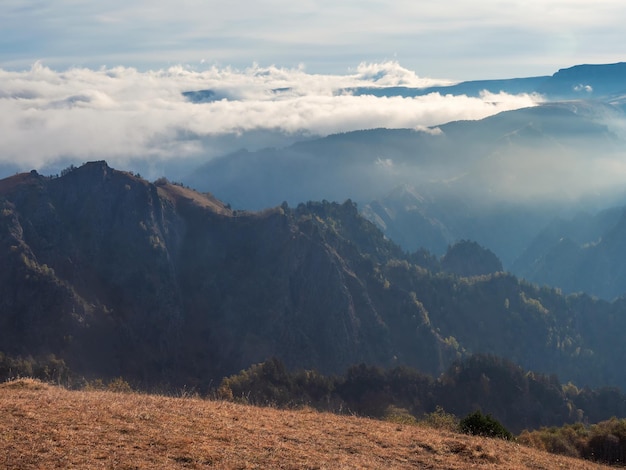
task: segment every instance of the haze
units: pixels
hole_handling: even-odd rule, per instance
[[[484,93],[477,97],[432,93],[417,97],[351,95],[346,88],[395,86],[422,87],[451,84],[460,80],[523,77],[552,74],[560,68],[582,63],[607,63],[623,60],[621,45],[626,42],[626,34],[620,20],[626,16],[626,5],[616,1],[538,1],[418,2],[292,2],[276,1],[216,3],[172,0],[97,3],[73,0],[52,2],[6,0],[0,6],[0,135],[0,176],[33,169],[52,174],[67,165],[105,158],[114,167],[138,171],[147,178],[178,177],[213,159],[244,148],[252,151],[267,147],[285,147],[296,141],[354,130],[380,128],[426,129],[452,121],[481,119],[497,113],[541,104],[545,98],[536,94]],[[554,152],[536,154],[535,159],[509,158],[511,166],[499,166],[494,190],[517,197],[539,197],[554,192],[555,175],[564,166],[563,189],[584,185],[584,195],[610,182],[611,187],[621,182],[623,163],[621,152],[613,149],[589,168],[584,159],[556,159]],[[376,169],[389,172],[398,167],[398,158],[381,153]],[[204,91],[211,98],[197,103],[183,93]],[[555,170],[541,176],[532,161]],[[528,194],[528,178],[537,189]]]
[[[486,94],[480,98],[434,94],[416,98],[359,96],[350,96],[339,91],[350,86],[394,85],[424,86],[443,82],[419,77],[394,62],[380,64],[363,64],[351,75],[325,75],[309,74],[302,70],[255,66],[244,70],[212,68],[201,73],[177,66],[165,70],[141,72],[135,69],[122,67],[95,70],[78,68],[57,72],[39,63],[22,72],[0,71],[0,123],[4,137],[0,142],[0,162],[18,162],[21,170],[49,166],[60,160],[82,161],[105,158],[118,167],[128,167],[133,159],[158,161],[170,159],[209,158],[219,153],[245,147],[252,150],[261,144],[245,133],[264,130],[286,135],[326,135],[339,132],[379,127],[402,128],[421,128],[459,119],[477,119],[505,110],[534,105],[540,97],[526,95]],[[211,89],[218,97],[211,102],[194,103],[184,98],[183,92]],[[216,139],[225,134],[235,137],[230,147],[217,144]]]

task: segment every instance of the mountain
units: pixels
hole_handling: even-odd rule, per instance
[[[568,179],[580,175],[561,172],[564,166],[584,160],[588,163],[599,157],[598,150],[602,149],[607,157],[621,150],[623,142],[605,121],[624,118],[620,110],[608,104],[573,102],[568,103],[550,103],[539,106],[501,113],[478,121],[457,121],[424,130],[398,129],[376,129],[350,132],[297,143],[284,148],[268,148],[252,152],[244,150],[212,160],[184,179],[186,183],[201,190],[211,187],[213,192],[222,199],[245,208],[260,209],[279,204],[284,200],[291,203],[314,199],[369,201],[383,196],[402,183],[430,192],[451,194],[480,201],[488,205],[499,199],[559,198],[563,196],[563,184],[554,184],[557,171]]]
[[[536,91],[557,99],[568,99],[585,97],[601,98],[612,98],[626,94],[626,85],[624,79],[626,75],[626,62],[610,64],[589,64],[579,65],[560,70],[538,87]]]
[[[389,97],[396,96],[409,97],[422,96],[433,93],[438,93],[444,95],[463,95],[476,97],[485,92],[496,94],[502,92],[511,94],[534,93],[540,94],[551,100],[607,99],[626,95],[626,86],[624,80],[626,76],[626,62],[612,64],[584,64],[558,70],[551,76],[544,76],[495,80],[487,80],[467,81],[451,85],[420,88],[403,87],[399,86],[391,87],[360,87],[344,89],[340,93],[350,93],[356,95],[370,95],[382,97]]]
[[[111,169],[103,162],[92,162],[55,179],[36,174],[22,174],[0,181],[2,202],[0,334],[0,351],[13,356],[58,354],[80,373],[123,374],[148,382],[193,380],[205,383],[276,354],[290,363],[336,372],[358,361],[388,362],[393,355],[389,334],[367,289],[363,275],[378,283],[370,265],[403,253],[356,213],[353,204],[306,206],[293,210],[277,208],[260,213],[234,212],[216,200],[164,181],[152,185],[130,174]],[[427,326],[414,337],[422,339],[411,348],[446,348],[436,332]],[[407,309],[419,323],[422,313],[418,304]],[[421,355],[425,369],[437,368],[432,359]]]
[[[621,207],[603,211],[595,215],[581,214],[572,219],[556,221],[548,226],[533,242],[514,264],[513,269],[529,281],[540,283],[549,283],[567,293],[583,291],[609,300],[626,294],[626,269],[623,262],[626,255],[626,208]]]
[[[409,255],[386,238],[375,225],[360,216],[354,203],[309,202],[291,209],[287,204],[260,212],[234,211],[213,197],[161,180],[152,184],[129,173],[110,168],[105,162],[91,162],[53,179],[31,172],[0,180],[0,352],[6,357],[59,358],[78,374],[105,377],[123,376],[137,383],[206,386],[213,381],[275,356],[291,367],[315,368],[325,373],[341,373],[351,364],[408,365],[437,376],[454,360],[479,352],[505,357],[530,370],[551,373],[580,384],[626,386],[620,365],[626,356],[620,333],[626,325],[626,305],[622,300],[610,303],[583,296],[564,297],[555,290],[536,287],[501,272],[463,278],[442,272],[428,255]],[[472,244],[454,255],[451,271],[463,265],[464,252],[494,267],[494,255]]]
[[[254,152],[242,151],[212,160],[184,180],[199,190],[209,190],[235,207],[258,209],[277,205],[284,201],[293,204],[307,200],[355,200],[370,219],[377,222],[387,235],[408,250],[424,248],[442,256],[448,244],[463,239],[472,239],[495,252],[507,268],[520,256],[534,237],[556,216],[601,206],[617,199],[622,190],[616,173],[607,166],[619,161],[624,141],[607,122],[617,122],[625,117],[617,107],[599,102],[554,103],[501,113],[482,120],[453,122],[425,131],[405,129],[376,129],[339,134],[298,143],[284,148],[268,148]]]
[[[619,169],[623,158],[626,99],[626,62],[611,64],[584,64],[562,69],[549,76],[474,81],[429,88],[388,87],[351,88],[337,92],[362,95],[415,97],[431,93],[450,95],[479,96],[482,92],[532,93],[542,97],[543,103],[535,107],[500,113],[482,120],[451,122],[427,129],[373,129],[309,139],[289,145],[239,151],[213,159],[181,180],[202,191],[210,191],[236,208],[258,209],[275,206],[285,201],[293,205],[306,200],[356,201],[364,214],[382,228],[387,236],[409,251],[426,249],[441,257],[448,246],[460,240],[474,240],[491,250],[501,259],[505,268],[523,276],[529,271],[517,269],[519,259],[537,236],[554,220],[573,216],[582,211],[593,213],[626,202]],[[210,90],[186,93],[186,99],[200,101],[212,96]],[[559,279],[542,276],[542,282],[555,285]]]
[[[436,198],[421,194],[413,187],[409,185],[400,185],[382,198],[372,201],[364,206],[361,211],[364,216],[375,223],[392,240],[406,249],[413,251],[422,248],[426,248],[436,254],[443,254],[456,237],[451,226],[456,218],[461,216],[466,210],[465,206],[452,203],[447,205],[442,197]]]
[[[453,273],[462,277],[468,277],[486,275],[503,271],[502,264],[495,254],[490,250],[482,248],[478,243],[466,240],[462,240],[449,248],[447,252],[441,259],[441,267],[446,272]]]
[[[475,240],[498,255],[507,269],[514,271],[511,265],[517,257],[549,222],[554,218],[559,209],[548,205],[541,207],[529,207],[525,204],[501,201],[497,206],[480,211],[480,207],[473,206],[472,202],[453,195],[420,193],[413,186],[403,185],[396,188],[386,195],[363,206],[362,214],[381,228],[387,236],[409,251],[427,249],[437,256],[443,256],[449,246],[461,240]]]
[[[537,76],[539,77],[518,78],[494,80],[485,80],[465,81],[452,85],[448,85],[419,88],[401,86],[385,87],[356,87],[343,89],[339,93],[349,93],[356,96],[369,95],[381,97],[392,97],[396,96],[405,97],[411,97],[424,96],[433,93],[438,93],[442,95],[453,95],[455,96],[464,95],[472,97],[479,97],[483,92],[498,93],[503,92],[512,94],[529,93],[536,92],[551,77],[547,76]]]

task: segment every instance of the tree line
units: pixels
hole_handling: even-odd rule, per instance
[[[478,410],[492,416],[514,433],[546,427],[578,423],[587,425],[614,417],[626,417],[626,396],[618,388],[606,387],[597,389],[579,388],[570,383],[561,384],[557,376],[541,374],[527,371],[507,360],[490,355],[473,355],[468,359],[455,362],[444,374],[436,378],[405,366],[384,369],[378,366],[362,364],[352,366],[342,375],[324,375],[314,370],[288,370],[280,360],[274,358],[246,369],[237,374],[224,378],[215,391],[216,397],[263,406],[292,407],[309,406],[319,410],[352,414],[384,419],[399,412],[418,420],[440,409],[457,416],[465,416]]]

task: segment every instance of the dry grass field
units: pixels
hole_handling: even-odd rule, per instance
[[[285,411],[241,405],[219,401],[100,391],[71,391],[26,379],[0,384],[0,469],[191,469],[210,468],[239,469],[392,469],[422,468],[427,469],[591,469],[608,468],[588,462],[551,455],[510,442],[469,436],[427,428],[317,412],[312,410]]]

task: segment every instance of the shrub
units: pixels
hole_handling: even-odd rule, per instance
[[[86,380],[84,386],[84,390],[89,391],[101,391],[106,389],[106,387],[102,379],[98,378],[97,379],[89,380],[91,381]]]
[[[382,418],[382,419],[386,421],[391,422],[398,424],[410,425],[414,425],[418,424],[416,419],[407,409],[398,407],[393,405],[389,405],[386,409]]]
[[[510,440],[513,438],[512,434],[498,421],[489,414],[484,415],[478,410],[468,415],[460,421],[459,427],[462,432],[468,434],[499,438]]]
[[[121,377],[117,377],[108,383],[107,388],[108,391],[116,392],[121,393],[128,393],[132,392],[132,387],[128,383],[128,382]]]
[[[275,357],[263,363],[256,364],[247,369],[229,377],[223,379],[216,392],[216,396],[221,399],[232,400],[259,405],[268,405],[280,407],[295,407],[306,405],[322,408],[331,403],[333,387],[333,380],[314,371],[289,372],[280,360]]]
[[[561,427],[544,427],[538,430],[531,431],[525,430],[518,438],[519,443],[533,447],[552,453],[570,456],[578,458],[582,457],[581,452],[585,447],[589,437],[589,431],[581,422]]]
[[[454,414],[448,413],[440,406],[437,406],[434,412],[425,414],[423,420],[419,422],[431,428],[442,430],[455,431],[459,430],[459,420]]]
[[[89,381],[85,381],[83,389],[87,391],[103,391],[105,390],[113,392],[124,393],[129,393],[133,391],[131,387],[128,382],[121,377],[117,377],[109,381],[106,385],[103,380],[99,378]]]
[[[610,420],[604,421],[592,426],[590,430],[589,438],[582,452],[584,458],[612,464],[622,463],[626,462],[626,420],[622,419],[612,418]]]

